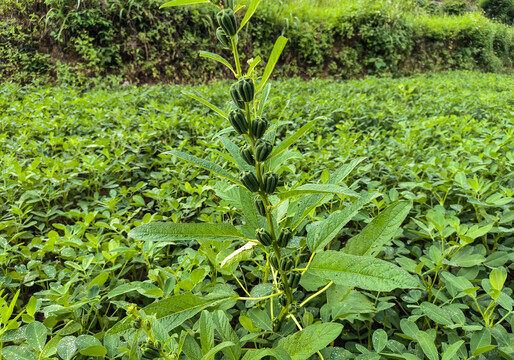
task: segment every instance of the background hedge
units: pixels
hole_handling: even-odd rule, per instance
[[[331,76],[338,78],[352,78],[370,75],[402,76],[420,72],[458,69],[477,70],[492,72],[512,72],[514,28],[488,19],[468,5],[443,6],[420,0],[415,1],[343,0],[306,1],[269,1],[256,16],[249,33],[252,39],[246,37],[241,39],[253,54],[267,58],[277,33],[285,34],[290,40],[279,68],[279,75],[298,76],[305,78]],[[201,82],[214,76],[225,77],[222,69],[214,66],[211,61],[198,57],[198,50],[214,51],[219,45],[214,36],[206,40],[204,34],[213,32],[215,26],[208,16],[210,9],[204,6],[194,6],[159,10],[160,0],[6,0],[0,6],[0,77],[18,82],[49,81],[81,83],[89,78],[115,76],[115,80],[136,83],[179,82]],[[278,20],[286,11],[287,21]]]

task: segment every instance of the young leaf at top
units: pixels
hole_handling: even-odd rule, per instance
[[[257,9],[259,5],[262,0],[251,0],[251,2],[248,8],[242,21],[241,22],[238,32],[242,30],[242,29],[251,18]]]
[[[280,56],[287,43],[288,39],[282,36],[280,36],[275,43],[272,52],[268,61],[260,83],[259,84],[256,90],[256,92],[260,91],[265,85],[271,75]]]
[[[217,113],[222,117],[225,119],[228,119],[228,115],[220,109],[206,100],[197,95],[184,91],[182,91],[183,94],[192,98],[196,100],[204,105],[208,107]]]
[[[197,4],[202,3],[207,3],[210,1],[206,0],[174,0],[164,4],[159,7],[160,9],[168,7],[171,7],[183,5]]]

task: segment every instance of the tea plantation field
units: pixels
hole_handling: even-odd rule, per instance
[[[242,258],[222,268],[222,260],[245,242],[219,242],[200,248],[193,242],[164,243],[135,241],[127,235],[137,225],[159,221],[179,223],[208,222],[242,225],[239,187],[221,182],[217,176],[166,153],[171,150],[181,150],[213,162],[234,173],[235,165],[222,145],[237,140],[227,121],[180,93],[182,86],[109,87],[100,85],[89,90],[69,87],[37,87],[2,84],[0,90],[0,289],[2,356],[7,360],[62,359],[97,357],[137,359],[145,338],[141,331],[124,326],[133,312],[162,299],[193,294],[200,299],[213,284],[239,293],[252,284],[253,258]],[[335,342],[312,353],[325,359],[440,359],[494,359],[514,357],[513,313],[514,207],[514,77],[506,75],[454,72],[397,79],[369,79],[347,82],[286,80],[274,82],[267,117],[278,125],[277,134],[283,138],[317,117],[317,124],[281,158],[280,188],[289,189],[308,182],[326,183],[334,169],[348,163],[353,165],[344,182],[353,191],[378,193],[348,224],[329,245],[336,250],[397,199],[413,202],[403,224],[377,257],[398,265],[419,280],[419,289],[390,291],[344,290],[334,286],[323,296],[342,305],[329,318],[345,326]],[[169,332],[160,332],[170,358],[207,359],[217,351],[216,360],[235,347],[233,360],[253,352],[249,350],[284,343],[273,337],[255,304],[235,299],[236,306],[207,302]],[[195,338],[200,325],[200,309],[229,310],[228,316],[240,319],[225,323],[226,332],[218,329],[211,347],[231,340],[209,355],[201,352],[208,345]],[[350,195],[331,195],[299,225],[295,238],[300,247],[313,219],[323,219],[353,203]],[[186,88],[228,110],[228,82]],[[314,305],[298,308],[298,325],[306,327],[328,314]],[[307,278],[300,283],[305,292],[318,290]],[[237,279],[244,267],[247,277]],[[264,256],[256,250],[252,257]]]

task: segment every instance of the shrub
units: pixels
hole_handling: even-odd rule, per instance
[[[509,25],[514,25],[514,0],[484,0],[481,2],[481,6],[485,13],[487,17],[494,19]]]

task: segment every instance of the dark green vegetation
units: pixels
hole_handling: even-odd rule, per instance
[[[308,1],[269,1],[257,12],[247,34],[240,39],[246,54],[264,57],[271,49],[276,34],[282,34],[290,39],[286,52],[277,69],[279,75],[309,77],[333,76],[337,78],[356,78],[371,74],[401,76],[422,72],[458,69],[503,72],[511,72],[514,58],[512,27],[490,21],[481,14],[478,6],[463,6],[462,2],[448,1],[440,5],[431,1],[343,0]],[[214,35],[215,24],[211,21],[212,11],[200,6],[159,10],[160,2],[151,0],[3,0],[0,4],[0,77],[18,82],[47,81],[82,83],[89,77],[114,75],[116,82],[150,83],[203,81],[228,75],[222,68],[197,55],[197,50],[216,52],[221,49]]]
[[[8,360],[60,358],[99,356],[116,357],[121,353],[152,358],[157,344],[142,345],[146,335],[115,325],[127,323],[136,310],[163,299],[179,299],[190,306],[181,319],[172,300],[164,310],[145,308],[148,313],[164,319],[164,326],[174,329],[168,335],[155,319],[134,326],[150,329],[157,339],[168,339],[167,354],[178,353],[181,347],[190,359],[200,359],[209,348],[232,359],[277,340],[289,352],[300,349],[292,359],[304,359],[319,350],[325,359],[438,359],[444,353],[443,359],[512,359],[513,352],[512,276],[505,278],[506,271],[512,271],[514,204],[514,78],[507,76],[458,72],[394,80],[370,78],[346,83],[290,80],[275,82],[266,117],[281,124],[279,134],[283,138],[318,116],[326,116],[292,148],[282,167],[280,190],[308,182],[324,183],[340,165],[356,165],[343,182],[353,191],[380,192],[338,233],[330,248],[337,250],[398,199],[413,201],[405,221],[377,257],[399,266],[420,279],[420,289],[380,292],[335,285],[297,310],[296,317],[306,336],[286,341],[271,337],[269,301],[221,301],[235,292],[247,297],[241,287],[252,289],[259,275],[259,251],[250,260],[245,254],[221,268],[222,260],[246,242],[232,241],[210,243],[180,242],[174,245],[135,241],[126,236],[137,225],[158,220],[178,223],[203,222],[242,224],[238,187],[224,185],[207,172],[188,166],[163,152],[176,148],[211,160],[236,174],[235,166],[221,150],[221,131],[229,126],[209,110],[180,94],[177,86],[97,88],[84,92],[72,87],[37,88],[6,84],[0,87],[0,222],[2,307],[3,356]],[[300,245],[313,220],[322,219],[354,202],[352,195],[326,195],[324,205],[306,218],[295,235],[294,243]],[[228,111],[228,82],[191,89]],[[333,345],[321,350],[335,330],[312,322],[320,319],[345,326]],[[296,295],[300,304],[316,284],[303,279]],[[207,334],[202,343],[197,333],[209,334],[215,326],[215,341],[211,343]],[[290,318],[282,337],[295,330],[296,324]],[[252,293],[252,298],[269,294],[266,286]],[[18,325],[6,325],[19,314]],[[236,142],[236,133],[223,133]]]

